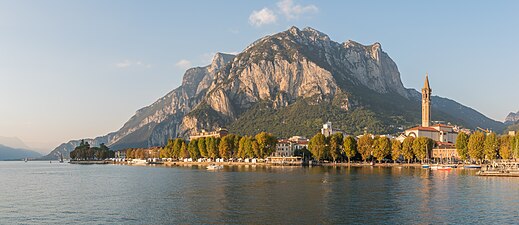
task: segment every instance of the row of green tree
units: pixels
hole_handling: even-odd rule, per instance
[[[396,161],[400,159],[410,162],[416,160],[424,161],[427,157],[428,151],[431,151],[434,145],[434,140],[424,137],[407,137],[402,143],[394,139],[392,140],[384,136],[376,136],[369,134],[362,135],[358,140],[351,136],[344,137],[341,133],[334,134],[326,138],[323,134],[319,133],[311,138],[309,145],[309,150],[313,158],[318,161],[329,160],[334,162],[341,161],[361,160],[366,161],[376,160],[380,162],[384,160],[391,160]]]
[[[160,151],[160,158],[191,158],[195,160],[199,158],[212,158],[210,159],[222,158],[226,159],[233,158],[265,158],[271,155],[275,151],[277,140],[271,133],[262,132],[254,136],[242,136],[231,134],[225,136],[221,138],[209,137],[195,139],[187,142],[180,138],[169,140],[167,145]]]
[[[71,159],[76,160],[101,160],[115,157],[115,155],[113,151],[112,151],[103,143],[98,147],[91,147],[89,143],[84,141],[85,140],[81,140],[80,144],[74,150],[70,152],[70,155]]]
[[[497,159],[519,159],[519,134],[515,136],[505,135],[499,136],[494,133],[490,133],[486,134],[478,131],[470,135],[463,133],[459,133],[456,142],[456,147],[458,154],[462,160],[468,160],[478,162],[482,162],[485,160],[491,161]]]
[[[144,149],[142,148],[136,148],[132,149],[127,149],[126,152],[126,158],[138,159],[157,158],[161,155],[159,153],[161,150],[161,148]]]

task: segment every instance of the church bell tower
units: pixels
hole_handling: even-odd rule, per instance
[[[429,83],[428,74],[426,74],[426,76],[424,86],[422,89],[422,127],[427,127],[431,126],[431,119],[430,121],[431,115],[431,96],[432,90],[430,87]]]

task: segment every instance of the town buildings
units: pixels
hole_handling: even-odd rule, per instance
[[[431,139],[435,141],[437,147],[428,152],[430,158],[449,158],[454,157],[458,158],[455,146],[456,141],[458,133],[457,129],[453,126],[443,124],[439,124],[431,125],[431,98],[432,90],[429,83],[428,75],[426,75],[424,86],[422,89],[422,121],[421,126],[414,127],[409,129],[405,130],[405,135],[413,137],[426,137]]]
[[[218,129],[214,131],[210,131],[210,132],[203,129],[202,128],[201,132],[195,133],[195,134],[190,136],[190,140],[192,140],[200,138],[210,137],[221,138],[227,135],[228,134],[228,130],[224,128],[218,128]]]

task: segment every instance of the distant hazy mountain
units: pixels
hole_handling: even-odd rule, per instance
[[[505,119],[505,124],[506,124],[510,125],[515,123],[518,122],[519,122],[519,111],[516,113],[512,112],[511,111]]]
[[[41,157],[41,154],[30,150],[13,148],[2,145],[0,145],[0,160],[12,160],[28,158],[37,158]]]
[[[20,139],[16,137],[4,137],[0,136],[0,144],[6,146],[13,148],[25,149],[29,149],[29,147]]]
[[[211,64],[205,67],[198,67],[187,70],[183,78],[182,85],[150,105],[141,109],[118,131],[92,140],[96,144],[104,142],[114,149],[122,149],[130,147],[164,146],[168,138],[185,137],[202,129],[210,130],[220,127],[228,127],[230,131],[244,135],[264,131],[273,132],[276,136],[312,135],[319,131],[322,124],[328,120],[333,122],[335,127],[352,134],[358,134],[367,131],[377,133],[398,133],[398,127],[408,127],[419,123],[421,116],[421,93],[413,89],[406,89],[402,83],[397,65],[382,48],[380,44],[365,45],[352,41],[340,43],[333,41],[325,34],[311,28],[300,29],[293,27],[286,31],[264,37],[253,43],[237,56],[217,53]],[[432,119],[450,122],[470,128],[474,128],[478,126],[495,130],[504,130],[504,124],[493,120],[474,110],[450,99],[434,96],[432,100]],[[48,157],[57,157],[61,151],[66,157],[78,141],[71,141],[55,149]]]

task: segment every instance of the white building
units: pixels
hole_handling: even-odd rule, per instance
[[[323,126],[321,130],[321,133],[326,137],[328,137],[332,135],[337,133],[341,133],[343,134],[345,133],[341,130],[337,129],[333,129],[332,127],[332,123],[328,121],[327,123],[323,124]]]

